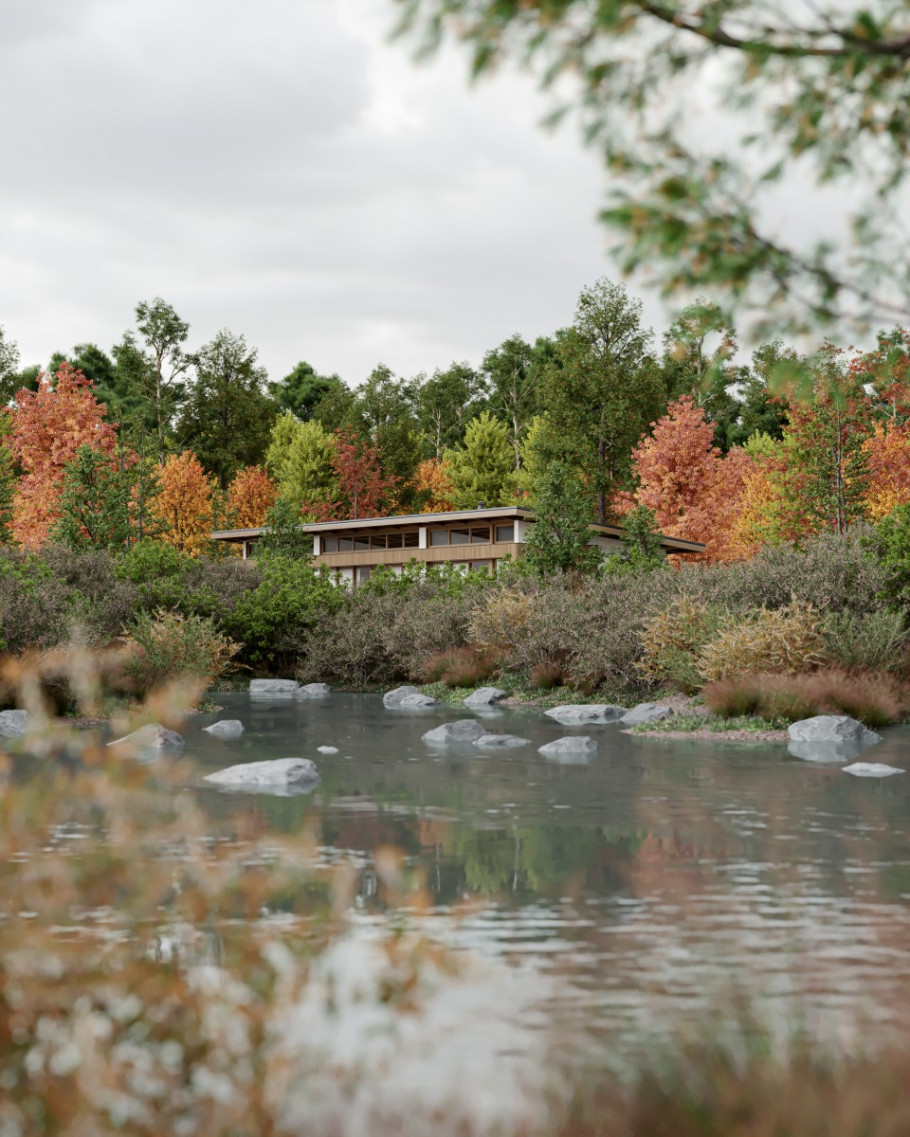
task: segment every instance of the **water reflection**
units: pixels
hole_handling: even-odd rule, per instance
[[[308,798],[268,798],[198,790],[204,808],[221,819],[242,813],[248,828],[291,834],[317,824],[326,857],[351,856],[361,875],[359,903],[365,915],[382,905],[369,870],[372,850],[395,845],[424,882],[431,909],[426,916],[451,942],[526,961],[564,981],[551,1017],[581,1034],[647,1033],[712,1004],[726,986],[747,986],[770,1006],[791,1014],[797,994],[803,1025],[827,1035],[898,1017],[896,997],[910,978],[910,844],[906,827],[910,779],[852,779],[839,768],[801,762],[780,746],[744,747],[623,735],[615,725],[582,728],[598,739],[599,749],[586,767],[549,763],[535,749],[569,731],[533,711],[501,710],[495,729],[532,739],[531,748],[484,753],[469,745],[432,752],[420,739],[426,729],[465,714],[452,708],[411,716],[386,712],[378,696],[337,695],[318,703],[251,704],[244,696],[223,696],[224,717],[242,718],[248,730],[239,742],[219,742],[200,731],[212,718],[201,718],[187,730],[188,752],[203,773],[236,761],[293,756],[316,759],[323,781]],[[875,760],[902,766],[909,732],[900,727],[873,751]],[[338,755],[318,755],[319,745],[337,746]]]

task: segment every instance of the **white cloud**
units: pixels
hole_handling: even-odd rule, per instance
[[[23,361],[46,361],[51,352],[90,339],[109,349],[131,322],[135,302],[161,294],[192,324],[191,341],[198,345],[224,325],[245,334],[275,378],[303,357],[356,383],[380,360],[404,374],[479,356],[516,330],[533,338],[570,321],[579,288],[610,268],[595,216],[604,184],[598,160],[581,149],[571,128],[552,136],[537,128],[544,109],[529,80],[509,75],[470,90],[465,59],[454,51],[426,67],[413,67],[405,45],[386,42],[395,15],[389,0],[261,0],[255,7],[239,0],[149,0],[141,6],[114,0],[31,0],[5,29],[0,51],[0,98],[6,108],[4,177],[0,190],[0,321],[22,348]]]

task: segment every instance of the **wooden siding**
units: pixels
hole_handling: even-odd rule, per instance
[[[521,548],[517,542],[488,542],[451,546],[435,546],[424,549],[415,548],[386,550],[379,549],[357,552],[321,553],[314,557],[314,567],[326,566],[331,569],[362,566],[397,565],[406,564],[412,560],[425,563],[484,561],[499,560],[507,556],[517,557]]]

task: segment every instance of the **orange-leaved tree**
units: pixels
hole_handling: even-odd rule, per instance
[[[451,510],[450,498],[455,489],[448,473],[448,465],[445,460],[430,459],[423,460],[417,467],[414,484],[415,496],[422,512],[445,512]]]
[[[26,548],[37,548],[47,539],[49,531],[59,518],[59,502],[63,487],[63,472],[83,444],[114,459],[117,443],[116,425],[104,420],[107,407],[96,399],[91,381],[68,363],[63,363],[53,377],[43,373],[39,376],[37,391],[22,390],[17,393],[15,407],[8,412],[12,423],[7,445],[23,472],[17,483],[12,505],[11,535]]]
[[[865,449],[868,456],[868,482],[865,499],[867,515],[871,521],[876,522],[894,510],[897,506],[910,503],[910,426],[905,425],[877,424],[874,433],[865,441]]]
[[[227,496],[227,511],[230,524],[239,528],[258,527],[264,525],[268,511],[275,503],[277,496],[276,484],[262,466],[247,466],[238,471],[228,487]]]
[[[200,555],[208,545],[213,525],[214,504],[212,479],[207,475],[195,454],[191,450],[169,456],[161,469],[158,481],[158,491],[149,504],[149,510],[161,526],[160,539],[180,550],[194,556]]]
[[[659,530],[666,535],[706,543],[706,560],[739,559],[742,555],[730,539],[742,501],[745,480],[752,468],[752,460],[741,448],[733,448],[725,458],[713,443],[714,427],[706,421],[704,410],[689,396],[684,396],[669,405],[665,415],[654,424],[652,435],[644,438],[633,452],[634,472],[640,482],[635,501],[653,510]]]

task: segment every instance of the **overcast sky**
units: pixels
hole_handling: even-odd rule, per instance
[[[0,221],[0,323],[20,346],[23,364],[46,363],[51,353],[90,340],[108,350],[132,322],[136,302],[162,295],[191,325],[190,346],[199,346],[223,326],[246,335],[274,379],[303,359],[358,384],[380,360],[403,376],[481,355],[517,330],[531,339],[570,322],[579,289],[603,274],[614,274],[596,216],[605,182],[597,157],[583,150],[571,125],[553,135],[537,126],[545,108],[528,79],[509,75],[470,89],[465,56],[455,51],[416,68],[404,44],[386,42],[394,17],[391,0],[60,0],[3,0],[0,77],[4,118]],[[659,321],[662,310],[652,302],[647,313]]]

